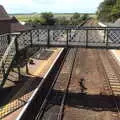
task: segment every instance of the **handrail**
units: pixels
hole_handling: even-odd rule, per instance
[[[19,32],[18,38],[19,39],[20,36],[22,39],[21,35],[25,33],[30,37],[30,39],[26,38],[26,40],[28,43],[25,44],[26,46],[31,44],[29,43],[33,43],[30,41],[33,41],[33,39],[30,34],[31,34],[33,30],[41,30],[39,29],[44,30],[50,30],[48,31],[53,30],[75,30],[76,34],[77,32],[77,30],[104,30],[108,31],[113,30],[120,30],[120,27],[106,27],[92,26],[85,26],[81,27],[80,25],[78,26],[41,26],[41,28],[37,28],[31,29],[25,31]],[[8,54],[9,54],[10,49],[12,49],[12,45],[16,43],[13,42],[15,42],[14,38],[10,43],[8,47],[1,60],[0,61],[0,66],[1,68],[6,59]],[[0,35],[0,36],[7,35],[12,35],[11,33],[8,33],[4,34]],[[23,46],[24,48],[24,43],[25,41],[22,41]],[[20,41],[18,40],[18,46]],[[40,39],[38,36],[36,37],[39,39]],[[12,34],[14,35],[15,34],[17,33]],[[46,40],[45,42],[47,42]]]
[[[2,36],[9,35],[12,33],[6,33],[4,34],[0,34],[0,38]]]
[[[19,31],[18,32],[20,33],[29,32],[33,30],[46,29],[55,30],[59,29],[57,30],[62,30],[60,29],[65,30],[73,29],[76,30],[82,30],[80,29],[86,30],[84,29],[93,30],[100,30],[109,29],[113,30],[117,29],[115,30],[120,29],[120,27],[111,27],[105,26],[107,27],[93,26],[82,26],[84,27],[79,26],[67,25],[68,26],[62,25],[58,26],[40,26],[37,28],[32,28],[27,30]]]
[[[15,39],[16,41],[15,37],[12,37],[12,39],[4,54],[0,62],[0,69],[2,76],[1,81],[1,83],[4,78],[4,76],[8,71],[10,66],[13,60],[13,56],[14,57],[16,53],[16,50]],[[12,52],[12,57],[9,59],[11,59],[7,64],[7,65],[6,67],[6,63],[5,63],[7,59],[11,54]]]
[[[0,68],[1,66],[7,57],[7,55],[8,55],[11,48],[15,42],[15,39],[13,39],[9,45],[1,60],[0,63]]]

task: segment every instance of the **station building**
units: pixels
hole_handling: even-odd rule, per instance
[[[0,5],[0,34],[9,33],[17,32],[20,31],[18,32],[24,31],[28,29],[31,29],[21,24],[16,18],[17,17],[10,17],[2,5]]]

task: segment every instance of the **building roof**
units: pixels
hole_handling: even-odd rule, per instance
[[[23,31],[30,29],[30,27],[27,27],[21,24],[16,18],[17,17],[10,17],[7,13],[3,6],[1,4],[0,6],[0,27],[1,25],[0,30],[0,34],[7,33],[9,32],[10,34],[12,32]]]
[[[11,26],[11,32],[24,31],[30,29],[30,28],[23,25],[15,18],[17,17],[13,17],[10,22]]]
[[[0,5],[0,20],[7,20],[11,19],[2,5]]]

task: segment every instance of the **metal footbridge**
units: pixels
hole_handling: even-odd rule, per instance
[[[17,39],[19,49],[21,49],[30,45],[36,46],[37,45],[43,47],[77,47],[100,48],[104,48],[111,49],[109,48],[117,49],[115,48],[119,49],[120,47],[120,28],[118,27],[80,27],[70,26],[64,27],[66,26],[62,27],[42,27],[38,29],[35,29],[23,32],[24,33],[20,33],[16,39]]]
[[[41,27],[37,29],[33,29],[25,31],[12,34],[8,34],[0,35],[0,82],[2,86],[4,83],[4,78],[5,80],[9,72],[10,68],[15,56],[19,55],[19,52],[24,49],[30,46],[50,47],[74,47],[93,48],[116,49],[120,49],[120,27],[90,27],[62,26],[52,27],[54,26],[48,26],[44,27]]]
[[[62,26],[45,26],[47,27],[42,27],[21,32],[9,34],[6,34],[0,35],[0,84],[1,88],[4,84],[7,78],[12,67],[11,67],[14,60],[18,61],[16,60],[19,59],[19,54],[21,50],[26,49],[29,47],[39,46],[40,47],[63,47],[65,48],[70,47],[68,48],[77,47],[87,48],[106,49],[120,49],[120,27],[97,27],[99,26],[94,27],[90,27]]]

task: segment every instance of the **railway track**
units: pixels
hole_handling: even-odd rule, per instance
[[[108,57],[105,55],[105,51],[101,50],[94,50],[76,49],[71,49],[69,52],[65,61],[62,69],[57,77],[56,83],[55,84],[51,91],[49,92],[49,96],[46,97],[46,102],[40,109],[35,120],[66,120],[67,119],[74,120],[72,119],[79,120],[82,118],[81,113],[82,106],[85,110],[87,106],[93,107],[89,104],[89,100],[87,102],[87,96],[89,98],[86,92],[88,91],[89,92],[91,90],[87,90],[85,83],[85,82],[81,80],[85,77],[86,79],[90,79],[91,78],[87,78],[87,73],[86,75],[87,69],[92,75],[93,69],[90,70],[90,64],[87,59],[91,59],[96,58],[93,62],[98,61],[98,60],[100,61],[93,66],[97,68],[100,73],[99,73],[104,80],[103,83],[104,93],[100,93],[98,94],[103,94],[110,97],[109,99],[105,100],[105,103],[103,97],[98,100],[103,100],[103,104],[109,104],[105,106],[109,107],[114,109],[110,111],[112,111],[111,113],[112,119],[110,120],[119,120],[119,108],[120,108],[118,104],[120,102],[116,98],[117,95],[114,92],[114,86],[117,81],[116,82],[117,78],[114,72],[114,68],[110,67],[112,66],[110,62]],[[76,108],[69,107],[72,103],[73,101],[81,105],[80,108]],[[102,107],[102,102],[98,102],[98,108],[93,108],[97,110]],[[86,113],[90,114],[88,109],[87,107]],[[84,53],[84,59],[80,59]],[[77,72],[78,76],[76,74],[76,70],[79,69]],[[70,119],[68,116],[67,118],[69,112]],[[84,120],[88,119],[87,116]],[[94,119],[99,120],[97,117]],[[92,119],[88,118],[91,120],[95,117],[91,118]],[[72,95],[73,93],[77,95]],[[86,56],[90,55],[89,56],[89,57]],[[87,65],[84,64],[88,63],[87,64]],[[81,66],[81,69],[79,67]],[[114,83],[113,81],[114,78]],[[101,83],[102,85],[102,80]],[[100,96],[102,95],[97,95]]]
[[[42,105],[40,108],[36,118],[35,119],[35,120],[46,119],[49,117],[48,116],[47,114],[46,116],[46,112],[48,115],[49,113],[47,110],[51,103],[53,104],[54,102],[54,105],[57,100],[61,105],[59,106],[61,107],[55,106],[51,107],[51,109],[58,109],[56,110],[57,112],[53,114],[55,115],[52,115],[52,118],[59,120],[60,120],[63,108],[63,107],[65,100],[66,96],[70,81],[72,72],[73,70],[73,68],[76,56],[77,50],[78,49],[70,49],[69,53],[67,54],[67,58],[64,63],[63,68],[60,72],[56,77],[56,78],[51,87]],[[53,89],[55,88],[59,89],[58,88],[62,91],[63,91],[63,94],[62,94],[57,93],[56,95],[55,91],[52,91],[52,89]],[[61,83],[60,79],[61,80],[66,81],[66,83]],[[47,117],[47,118],[45,117],[47,116]]]
[[[41,106],[37,115],[35,119],[36,120],[47,120],[48,118],[51,119],[62,120],[63,113],[64,109],[64,106],[66,99],[69,87],[72,75],[74,66],[75,63],[78,50],[79,49],[70,49],[69,53],[67,54],[66,59],[64,62],[64,64],[61,71],[59,72],[58,73],[58,74],[55,79],[44,101],[43,102],[42,106]],[[60,106],[55,105],[49,109],[49,112],[48,109],[51,103],[54,104],[56,104],[56,100]],[[63,92],[61,93],[60,94],[57,90],[57,92],[51,90],[55,90],[53,89],[58,90]],[[51,115],[51,113],[54,109],[55,111],[56,112]],[[85,23],[87,24],[90,22]],[[51,116],[48,115],[50,114]],[[62,81],[64,82],[61,82]]]
[[[112,108],[113,107],[112,113],[111,116],[111,120],[119,120],[120,118],[120,105],[118,96],[120,93],[119,91],[120,81],[118,77],[117,78],[118,70],[116,74],[114,71],[114,69],[117,69],[112,67],[115,65],[117,65],[110,62],[110,60],[112,59],[108,58],[110,54],[109,55],[107,50],[106,55],[103,50],[92,50],[92,53],[89,49],[88,52],[86,55],[91,55],[91,57],[96,57],[97,60],[100,60],[100,62],[95,66],[104,71],[100,71],[99,70],[100,74],[105,73],[103,74],[104,78],[104,83],[103,81],[104,91],[106,96],[110,96],[110,99],[106,101],[111,104],[108,104],[108,106]],[[69,119],[74,120],[72,119],[78,120],[82,119],[82,116],[79,115],[80,111],[80,107],[78,110],[70,107],[68,107],[68,104],[76,98],[71,99],[70,95],[68,95],[66,99],[67,99],[67,102],[64,104],[63,105],[64,101],[61,105],[62,110],[60,111],[59,115],[59,119],[56,120],[64,120]],[[68,92],[67,94],[70,94],[74,92],[76,90],[72,89],[73,84],[72,82],[75,78],[74,72],[73,74],[72,79],[67,92]],[[83,97],[82,95],[86,94],[86,93],[83,93],[82,88],[78,98],[79,99]],[[72,114],[73,111],[73,113],[74,114],[69,117],[66,117],[68,113],[66,112],[70,111],[72,112],[68,114]],[[85,92],[86,89],[83,83],[79,83],[82,84],[79,86],[83,87],[84,91]],[[99,120],[100,119],[96,117],[95,120]],[[77,61],[80,57],[79,57],[75,60]],[[102,104],[101,102],[99,106],[102,106]],[[76,65],[75,64],[75,69],[77,69]],[[81,104],[87,104],[82,101],[83,103]],[[81,61],[82,64],[83,63],[85,61]],[[82,70],[85,72],[86,69]],[[79,50],[79,52],[83,52],[81,51]],[[80,67],[80,63],[79,61],[79,65]],[[89,111],[85,111],[88,112],[89,115]],[[94,120],[92,119],[88,118],[91,120]],[[79,78],[78,76],[77,80]],[[79,102],[81,102],[80,99]],[[88,103],[90,102],[88,101],[87,101]],[[85,118],[84,118],[85,120],[87,119]],[[76,87],[78,86],[77,84]],[[77,90],[76,91],[78,94]],[[85,100],[86,102],[86,99],[84,99]],[[82,74],[81,75],[82,77]],[[75,117],[72,117],[73,116]]]
[[[119,101],[120,99],[119,99],[114,96],[119,96],[120,94],[120,79],[119,72],[117,68],[119,67],[114,65],[116,65],[115,62],[115,60],[114,62],[112,57],[110,60],[110,56],[108,55],[110,55],[108,51],[106,52],[107,51],[102,51],[102,53],[100,53],[100,57],[103,64],[104,70],[107,78],[106,79],[105,89],[108,90],[109,90],[109,95],[112,95],[112,97],[114,104],[116,108],[116,111],[118,111],[112,114],[113,120],[119,120],[120,118],[120,103]]]

